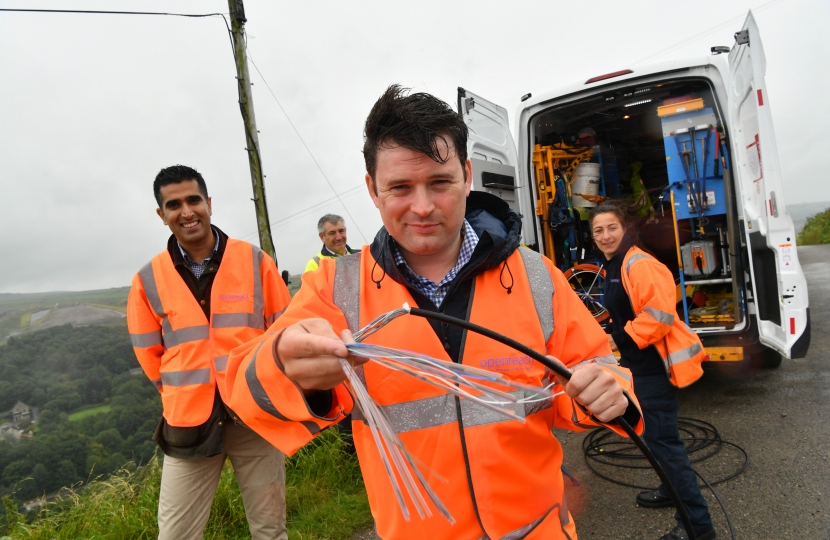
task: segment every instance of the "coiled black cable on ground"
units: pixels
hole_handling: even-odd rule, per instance
[[[567,369],[527,346],[515,340],[479,325],[441,313],[415,308],[410,308],[409,313],[416,316],[436,320],[483,335],[523,353],[544,365],[560,376],[567,380],[571,379],[571,372]],[[679,513],[690,540],[697,540],[691,522],[676,490],[651,451],[630,425],[621,416],[609,423],[618,425],[628,436],[632,443],[640,450],[667,490]],[[626,394],[626,398],[632,403],[631,397]]]
[[[710,423],[697,419],[686,417],[678,417],[678,428],[692,464],[704,461],[716,455],[726,446],[737,449],[743,457],[738,469],[723,477],[710,482],[696,470],[694,471],[703,483],[699,487],[708,487],[720,506],[726,519],[732,539],[736,538],[732,522],[723,502],[713,487],[738,476],[745,470],[748,464],[748,455],[744,449],[735,443],[723,440],[716,427]],[[582,444],[586,465],[597,476],[617,485],[653,491],[658,486],[648,486],[625,482],[611,477],[597,469],[596,463],[612,467],[631,469],[650,469],[649,465],[642,463],[643,457],[633,443],[606,430],[596,429],[588,433]]]

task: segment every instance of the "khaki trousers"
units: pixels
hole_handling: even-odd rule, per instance
[[[253,540],[287,540],[285,500],[285,479],[284,454],[251,430],[228,421],[224,426],[224,453],[212,457],[191,459],[182,459],[165,456],[163,466],[158,514],[159,540],[201,540],[207,520],[226,456],[230,458],[241,493],[251,534]]]

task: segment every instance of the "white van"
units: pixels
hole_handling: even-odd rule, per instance
[[[797,257],[794,225],[785,208],[776,144],[764,79],[766,63],[756,23],[750,12],[726,60],[727,47],[713,48],[711,56],[607,74],[539,95],[525,95],[518,109],[514,143],[505,109],[459,87],[458,108],[470,130],[468,154],[472,162],[474,188],[498,195],[523,216],[523,243],[555,260],[598,320],[605,318],[600,286],[603,270],[593,251],[587,225],[587,211],[605,197],[636,197],[644,213],[651,213],[650,223],[641,230],[640,239],[645,247],[672,270],[678,282],[678,313],[700,336],[712,361],[754,361],[768,367],[778,367],[782,355],[791,358],[805,357],[811,337],[806,281]]]

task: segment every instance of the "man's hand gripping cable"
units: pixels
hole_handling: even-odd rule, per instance
[[[381,315],[354,334],[355,343],[347,344],[347,348],[352,355],[366,358],[388,368],[401,372],[512,419],[524,422],[524,417],[517,414],[514,409],[525,404],[552,399],[556,394],[552,394],[553,383],[543,388],[520,384],[509,380],[500,374],[464,365],[438,360],[425,355],[360,342],[396,318],[410,312],[409,306],[405,303],[403,308]],[[346,386],[360,410],[371,433],[405,519],[410,520],[410,512],[398,481],[399,476],[421,519],[431,516],[431,511],[423,495],[422,490],[447,520],[454,524],[454,519],[427,482],[416,463],[417,459],[409,453],[383,413],[371,397],[360,378],[346,359],[339,359],[348,380]],[[504,387],[506,392],[483,383],[493,384]],[[430,471],[443,482],[447,481]],[[417,463],[428,470],[422,462]]]

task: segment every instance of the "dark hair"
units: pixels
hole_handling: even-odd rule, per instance
[[[631,201],[616,199],[609,199],[594,207],[590,210],[588,218],[589,224],[592,228],[594,218],[601,214],[608,213],[612,213],[617,216],[627,233],[634,239],[636,239],[640,228],[648,221],[649,215],[642,216],[640,212],[640,206]]]
[[[175,165],[163,169],[158,173],[153,184],[154,195],[160,208],[162,207],[161,188],[170,184],[177,184],[186,181],[195,180],[204,197],[207,198],[208,194],[206,184],[201,174],[194,169],[183,165]]]
[[[375,177],[377,153],[379,149],[399,146],[425,154],[437,163],[446,163],[450,155],[442,155],[442,146],[438,142],[439,138],[449,147],[451,142],[466,174],[467,148],[468,129],[461,116],[457,113],[445,102],[427,93],[418,93],[407,95],[408,90],[398,85],[391,85],[375,103],[366,120],[364,128],[364,144],[363,151],[367,172],[372,179],[376,189]]]

